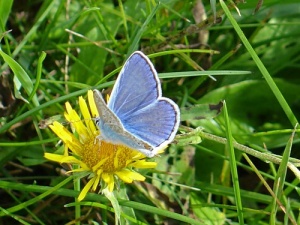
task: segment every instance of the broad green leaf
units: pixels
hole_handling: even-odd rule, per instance
[[[6,31],[5,29],[5,25],[6,25],[9,14],[10,14],[13,2],[13,0],[1,0],[0,3],[0,36],[1,34],[1,33]],[[4,31],[3,29],[4,27]]]
[[[200,104],[194,105],[190,107],[181,108],[180,111],[181,112],[180,119],[182,121],[192,120],[207,119],[211,119],[215,117],[219,114],[222,109],[223,105],[222,101],[221,101],[217,104]]]
[[[8,55],[2,51],[0,49],[0,54],[4,60],[9,66],[13,72],[14,73],[15,89],[15,96],[19,98],[26,101],[24,97],[21,96],[20,91],[20,90],[22,86],[25,90],[28,96],[30,96],[33,90],[33,83],[30,77],[29,76],[21,66],[12,58]],[[35,94],[32,100],[35,106],[37,106],[40,104],[39,103]]]
[[[199,196],[194,193],[192,193],[191,196],[191,204],[193,211],[197,218],[205,224],[208,225],[221,225],[225,224],[226,220],[226,217],[224,213],[220,211],[217,207],[206,207],[200,206],[204,203],[205,203]],[[213,203],[210,204],[213,205]]]
[[[174,142],[178,146],[184,146],[192,144],[198,144],[202,141],[201,138],[200,134],[202,131],[203,130],[200,127],[195,129],[191,129],[187,132],[182,134],[176,135]]]

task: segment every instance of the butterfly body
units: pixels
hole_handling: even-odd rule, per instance
[[[174,138],[179,125],[179,110],[177,105],[170,99],[162,97],[160,83],[156,72],[150,60],[141,52],[137,51],[128,58],[117,79],[108,102],[106,105],[101,93],[97,90],[94,90],[94,99],[99,112],[99,116],[96,120],[96,124],[100,129],[100,134],[99,138],[112,143],[125,145],[131,148],[139,151],[149,157],[153,157],[160,148],[170,143]]]
[[[96,120],[96,123],[99,128],[101,132],[98,138],[112,143],[119,144],[124,144],[131,148],[139,150],[143,153],[149,157],[153,157],[152,154],[147,155],[148,151],[151,153],[153,149],[150,145],[137,138],[133,135],[126,131],[122,123],[118,117],[109,109],[104,100],[101,94],[98,90],[94,90],[94,98],[98,105],[101,106],[101,111],[99,111],[99,116]],[[147,151],[143,152],[144,148]]]

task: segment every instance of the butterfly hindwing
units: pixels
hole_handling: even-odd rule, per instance
[[[164,143],[164,144],[168,144],[169,140],[173,140],[179,124],[179,118],[176,112],[178,109],[177,105],[170,100],[166,98],[161,98],[144,108],[131,114],[131,116],[125,118],[123,122],[125,129],[139,138],[145,141],[154,147],[157,147]]]

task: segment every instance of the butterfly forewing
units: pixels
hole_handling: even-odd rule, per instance
[[[112,92],[108,103],[108,107],[116,114],[122,122],[125,117],[130,117],[132,113],[147,106],[156,101],[159,96],[161,96],[161,90],[156,72],[148,58],[140,52],[135,52],[126,62],[117,79]]]

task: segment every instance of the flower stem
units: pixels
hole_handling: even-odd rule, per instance
[[[81,209],[80,204],[76,204],[75,207],[75,217],[76,225],[80,225],[80,220],[79,220],[81,216]],[[74,186],[74,190],[78,192],[79,194],[81,190],[80,187],[80,179],[78,179],[75,175],[74,177],[74,181],[73,179]],[[75,197],[75,202],[77,203],[79,202],[78,197]],[[77,169],[79,167],[74,165],[73,168],[73,169]]]
[[[238,142],[233,142],[233,147],[243,152],[253,156],[262,160],[266,162],[271,162],[276,164],[280,164],[282,160],[281,156],[270,153],[266,153],[260,152],[256,150],[241,144],[237,143]],[[227,145],[227,139],[211,134],[203,132],[200,133],[200,134],[203,139],[205,139],[212,140],[225,145],[226,143]],[[294,158],[290,158],[289,160],[289,164],[290,163],[297,167],[300,166],[300,160]]]

